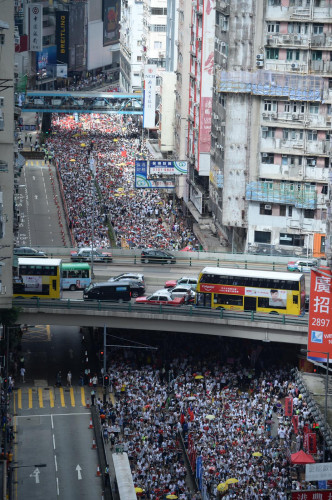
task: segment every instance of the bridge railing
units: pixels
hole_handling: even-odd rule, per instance
[[[102,311],[115,311],[127,313],[145,313],[156,315],[187,316],[191,318],[222,319],[226,320],[231,319],[249,322],[262,322],[282,324],[290,324],[304,326],[308,326],[308,316],[296,316],[286,315],[257,313],[253,311],[237,311],[225,310],[221,308],[215,309],[211,309],[199,308],[192,305],[175,306],[159,305],[137,304],[131,302],[125,303],[115,303],[100,301],[88,301],[68,299],[52,300],[46,300],[38,298],[34,299],[21,299],[17,298],[13,300],[13,305],[21,308],[50,309],[69,309],[77,311],[81,310]]]

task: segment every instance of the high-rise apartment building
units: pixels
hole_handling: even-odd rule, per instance
[[[13,244],[13,208],[14,174],[15,157],[14,148],[14,35],[14,3],[10,0],[5,0],[1,3],[0,22],[0,44],[1,48],[0,55],[0,308],[10,308],[12,303],[12,266]]]
[[[143,44],[142,40],[143,30],[143,1],[133,0],[124,0],[121,4],[121,22],[120,45],[120,87],[126,92],[130,93],[136,91],[141,91],[142,87],[142,56]]]
[[[324,252],[331,157],[332,55],[332,18],[330,2],[323,0],[286,0],[268,0],[261,2],[235,0],[231,2],[216,0],[215,79],[212,118],[211,170],[209,195],[216,224],[222,236],[233,249],[282,254],[293,253],[321,256]]]

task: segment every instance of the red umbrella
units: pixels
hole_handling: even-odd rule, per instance
[[[308,464],[315,463],[315,461],[313,457],[309,454],[307,454],[302,450],[300,450],[300,451],[291,455],[291,463],[294,464]]]

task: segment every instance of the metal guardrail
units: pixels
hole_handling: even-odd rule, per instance
[[[85,301],[81,300],[61,299],[46,300],[37,298],[35,299],[21,299],[17,298],[13,300],[13,305],[19,307],[39,310],[42,309],[57,309],[61,310],[66,309],[78,311],[80,310],[103,311],[114,311],[128,313],[147,313],[157,315],[187,316],[193,318],[204,317],[208,319],[231,319],[249,322],[259,322],[285,324],[304,326],[308,326],[308,316],[296,316],[258,313],[253,311],[234,311],[222,309],[210,309],[200,308],[190,305],[177,306],[155,305],[129,303],[115,303],[99,301]]]

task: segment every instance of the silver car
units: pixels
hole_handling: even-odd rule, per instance
[[[172,298],[178,297],[180,298],[184,297],[188,295],[189,299],[188,301],[192,301],[195,297],[195,293],[192,289],[192,286],[188,284],[182,284],[176,286],[170,290],[170,291]]]

